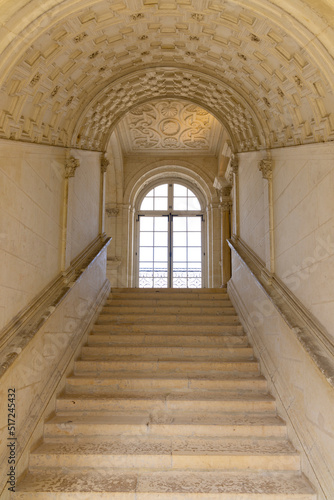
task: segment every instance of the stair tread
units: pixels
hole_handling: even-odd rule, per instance
[[[103,380],[126,379],[126,380],[135,379],[145,379],[152,380],[150,379],[173,380],[196,380],[198,381],[203,380],[207,381],[242,380],[246,380],[265,381],[266,379],[262,375],[258,375],[253,372],[242,372],[237,375],[234,373],[227,372],[201,373],[192,372],[194,373],[157,372],[152,374],[136,371],[113,371],[112,373],[108,373],[104,375],[98,374],[100,376],[80,374],[76,374],[68,377],[67,380],[71,380],[75,379],[82,380],[93,380],[98,381]]]
[[[59,443],[51,442],[53,443],[46,442],[33,452],[34,455],[45,454],[117,454],[125,455],[132,454],[142,455],[157,454],[168,454],[172,453],[181,455],[185,454],[194,455],[198,454],[219,455],[241,454],[254,455],[267,454],[276,455],[296,455],[297,453],[291,444],[285,439],[250,438],[194,437],[164,437],[152,435],[147,436],[123,437],[114,437],[108,439],[101,437],[78,442],[66,441]]]
[[[64,393],[59,396],[57,400],[106,400],[142,400],[140,399],[149,400],[176,401],[237,401],[241,399],[244,401],[274,401],[275,399],[269,393],[255,392],[257,393],[238,391],[194,391],[190,390],[186,391],[175,391],[171,392],[161,391],[141,391],[126,391],[104,394],[97,394],[77,393],[79,394]]]
[[[217,414],[213,413],[193,412],[189,413],[185,412],[181,414],[174,414],[170,412],[154,411],[150,414],[142,413],[122,414],[122,413],[105,416],[101,415],[94,416],[88,415],[76,415],[71,417],[58,415],[53,416],[46,424],[58,425],[64,428],[70,427],[76,423],[80,424],[95,425],[115,425],[119,424],[126,425],[144,425],[148,428],[153,425],[205,425],[224,426],[228,425],[239,426],[245,425],[249,426],[266,425],[276,425],[285,427],[285,423],[280,417],[273,413],[266,414],[254,412],[241,413],[235,412],[221,412]]]
[[[171,493],[171,498],[177,493],[201,493],[206,494],[243,493],[248,494],[247,499],[258,498],[264,499],[266,495],[273,493],[284,495],[308,494],[313,499],[314,491],[305,477],[299,473],[284,472],[270,473],[255,473],[196,471],[155,471],[114,469],[114,470],[102,469],[96,470],[91,468],[72,470],[46,469],[29,474],[17,485],[17,491],[36,492],[71,492],[75,491],[86,492],[124,492]]]
[[[146,354],[148,355],[137,354],[128,354],[120,355],[114,354],[112,355],[105,355],[105,358],[99,356],[94,359],[94,356],[90,356],[88,361],[106,361],[110,362],[117,361],[158,361],[162,362],[164,361],[180,363],[185,362],[190,362],[195,364],[199,362],[216,363],[253,363],[257,364],[257,360],[254,358],[250,359],[246,359],[242,357],[235,357],[232,359],[224,359],[223,357],[215,356],[217,357],[209,356],[201,356],[199,360],[198,356],[195,360],[193,356],[181,355],[181,357],[173,356]],[[87,361],[82,358],[77,361]]]

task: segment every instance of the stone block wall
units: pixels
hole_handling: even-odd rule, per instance
[[[14,148],[12,141],[2,141],[0,151],[0,310],[0,330],[52,280],[56,277],[60,270],[61,234],[61,221],[63,198],[64,166],[64,152],[58,148],[16,143]]]

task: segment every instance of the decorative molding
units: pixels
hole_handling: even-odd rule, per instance
[[[0,333],[0,376],[6,371],[42,326],[52,314],[57,306],[62,302],[79,278],[109,244],[111,240],[104,235],[100,235],[72,262],[70,267],[53,281],[32,301],[18,314],[14,317],[11,321]]]
[[[289,326],[294,334],[305,350],[312,359],[329,384],[334,388],[334,345],[328,333],[325,329],[318,321],[276,275],[271,275],[269,281],[267,278],[268,273],[263,262],[249,249],[247,245],[238,238],[235,237],[228,241],[230,248],[237,253],[240,258],[246,265],[284,320]]]
[[[108,217],[114,216],[118,216],[120,212],[120,209],[118,208],[106,208],[105,210]]]
[[[101,168],[101,172],[102,174],[106,173],[107,169],[110,164],[110,161],[106,158],[105,153],[102,153],[101,155],[100,162]]]
[[[65,178],[67,178],[74,177],[76,169],[80,166],[80,160],[72,156],[68,156],[66,159],[65,164]]]

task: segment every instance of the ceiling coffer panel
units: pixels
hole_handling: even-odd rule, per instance
[[[313,36],[294,19],[285,15],[266,1],[262,0],[263,8],[254,10],[242,6],[244,2],[233,0],[185,0],[166,2],[158,0],[99,1],[76,2],[75,11],[70,0],[64,0],[56,13],[36,29],[18,39],[20,44],[25,36],[26,50],[20,52],[12,42],[13,57],[3,57],[2,83],[0,97],[0,137],[50,144],[100,149],[105,144],[113,126],[132,107],[157,97],[187,99],[215,114],[232,134],[235,149],[242,151],[253,149],[334,140],[333,65],[325,64],[321,56],[325,51],[318,40],[309,41]],[[61,13],[67,8],[67,16]]]

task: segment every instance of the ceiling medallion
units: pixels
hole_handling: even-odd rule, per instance
[[[160,129],[162,133],[168,136],[177,135],[180,130],[181,127],[179,123],[175,120],[169,119],[164,119],[160,124]]]

